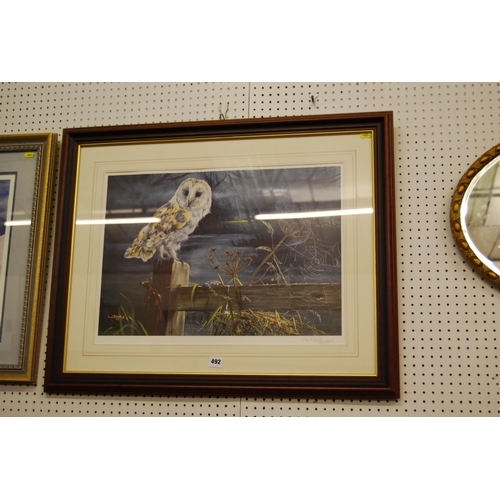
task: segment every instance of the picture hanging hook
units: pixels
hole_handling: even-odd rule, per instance
[[[219,107],[219,119],[223,120],[226,119],[229,111],[229,103],[227,103],[226,110],[226,111],[223,115],[221,108],[222,104],[220,102]]]

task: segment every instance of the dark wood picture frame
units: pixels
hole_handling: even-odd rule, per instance
[[[45,388],[48,393],[154,394],[179,395],[186,394],[267,397],[348,397],[378,399],[399,398],[399,367],[394,174],[392,111],[366,113],[260,119],[250,119],[68,129],[63,132],[50,312]],[[85,335],[71,325],[71,301],[77,292],[72,287],[75,280],[75,247],[77,213],[84,197],[82,179],[92,165],[102,165],[108,161],[84,160],[95,151],[105,151],[113,161],[112,148],[133,148],[142,154],[159,145],[167,149],[179,147],[185,152],[200,147],[200,162],[219,148],[229,151],[234,144],[243,146],[242,152],[225,154],[224,158],[252,156],[254,166],[262,156],[262,162],[273,161],[272,144],[284,144],[281,156],[293,160],[293,152],[299,150],[295,144],[305,141],[312,164],[326,162],[316,150],[317,141],[322,141],[323,149],[328,150],[330,141],[337,141],[336,150],[351,162],[361,161],[346,143],[345,148],[338,145],[351,139],[357,141],[364,137],[371,158],[363,168],[371,178],[357,180],[372,197],[371,232],[369,250],[373,266],[371,280],[373,291],[363,291],[365,297],[374,303],[373,317],[367,319],[358,314],[359,325],[352,328],[358,350],[363,352],[363,332],[366,327],[373,330],[373,373],[365,374],[349,368],[349,356],[345,362],[345,372],[304,370],[262,371],[202,369],[170,370],[114,369],[102,363],[102,369],[74,368],[68,360]],[[203,354],[207,359],[215,353],[208,346]],[[136,165],[134,174],[150,168]],[[313,350],[321,357],[321,341]],[[123,166],[132,162],[123,152]],[[292,352],[308,351],[309,345]],[[357,307],[354,299],[348,307]],[[157,158],[152,153],[150,163]],[[179,157],[178,150],[172,157]]]

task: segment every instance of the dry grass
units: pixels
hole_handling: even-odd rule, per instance
[[[267,311],[254,311],[249,309],[237,310],[230,310],[227,306],[222,306],[215,310],[207,319],[202,327],[211,335],[256,336],[277,336],[322,335],[325,333],[316,328],[314,324],[304,321],[299,313],[292,314]]]

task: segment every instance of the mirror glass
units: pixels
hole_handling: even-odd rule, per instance
[[[464,195],[460,213],[461,225],[466,241],[474,252],[479,260],[495,273],[500,274],[500,157],[499,155],[478,172],[471,182]]]

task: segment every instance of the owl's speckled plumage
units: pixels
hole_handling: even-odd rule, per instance
[[[177,259],[177,252],[180,248],[182,242],[194,231],[201,219],[207,215],[210,211],[212,199],[212,192],[210,186],[204,181],[198,179],[190,178],[183,181],[170,201],[158,209],[154,217],[160,221],[150,223],[141,229],[137,237],[124,254],[124,258],[139,258],[146,262],[158,251],[160,257],[164,259],[168,258]]]

